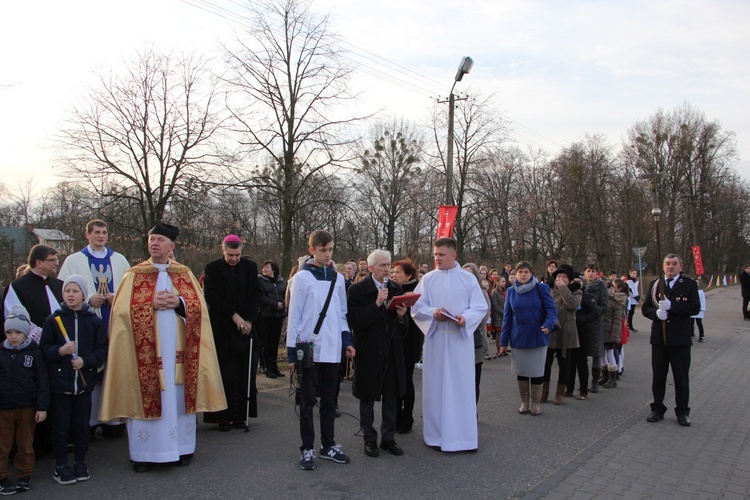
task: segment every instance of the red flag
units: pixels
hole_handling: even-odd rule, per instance
[[[447,237],[453,237],[455,223],[458,207],[454,205],[441,205],[439,208],[437,234],[436,239]]]
[[[692,248],[692,253],[695,265],[696,275],[700,276],[704,274],[704,269],[702,261],[701,249],[699,245],[693,245]]]

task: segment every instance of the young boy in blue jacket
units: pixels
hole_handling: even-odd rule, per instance
[[[46,420],[49,401],[49,390],[47,370],[42,353],[36,342],[29,337],[31,326],[28,313],[22,305],[13,305],[4,323],[5,339],[0,345],[0,494],[7,495],[30,489],[30,478],[34,465],[33,437],[36,423]],[[8,456],[15,438],[17,450],[14,461],[18,476],[18,484],[14,485],[8,475]]]
[[[88,279],[75,274],[67,278],[63,285],[63,302],[60,309],[45,319],[42,330],[41,347],[49,367],[49,377],[51,397],[52,446],[56,461],[54,479],[60,484],[66,485],[88,480],[90,475],[84,460],[90,439],[89,422],[91,407],[91,394],[97,382],[97,373],[107,360],[108,338],[101,320],[85,302],[88,292]],[[67,463],[68,430],[73,427],[74,465],[73,471]]]

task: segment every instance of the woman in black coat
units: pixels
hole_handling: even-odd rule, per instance
[[[279,273],[279,266],[273,261],[268,261],[263,263],[259,277],[259,281],[262,293],[260,311],[265,327],[265,334],[263,346],[263,354],[265,362],[266,374],[267,378],[276,378],[285,375],[278,370],[277,362],[278,348],[284,319],[287,315],[285,299],[287,283]]]
[[[403,434],[410,432],[414,424],[413,411],[415,400],[415,387],[413,381],[415,365],[421,360],[424,335],[414,321],[409,321],[408,331],[403,341],[403,349],[404,355],[406,391],[403,397],[399,399],[397,409],[397,432]],[[405,259],[394,262],[391,274],[391,279],[400,285],[405,293],[413,293],[418,283],[416,267],[410,259]],[[406,313],[410,318],[410,310]]]

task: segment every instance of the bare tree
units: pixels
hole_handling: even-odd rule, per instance
[[[242,137],[240,141],[249,167],[232,170],[233,182],[267,192],[279,203],[282,271],[286,274],[291,266],[295,216],[307,207],[305,200],[314,180],[329,174],[344,158],[348,135],[342,127],[353,120],[335,107],[352,98],[346,85],[352,69],[344,63],[327,16],[318,15],[311,10],[309,0],[266,0],[249,6],[254,15],[251,27],[237,40],[236,48],[225,47],[231,72],[226,77],[234,91],[230,103],[230,108]],[[329,199],[326,193],[316,188],[318,202]]]
[[[59,137],[66,173],[73,179],[87,181],[103,201],[102,206],[122,198],[137,206],[140,214],[137,227],[131,229],[141,235],[157,220],[163,217],[171,199],[182,192],[183,188],[201,177],[207,168],[217,163],[216,149],[223,122],[217,102],[216,82],[200,59],[182,56],[177,57],[159,54],[152,49],[139,53],[134,61],[125,64],[124,72],[118,74],[111,70],[99,74],[97,85],[84,92],[80,104],[74,107],[66,121]]]

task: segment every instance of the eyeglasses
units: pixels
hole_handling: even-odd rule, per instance
[[[29,323],[30,323],[30,319],[24,315],[22,314],[10,313],[6,318],[6,320],[13,319],[20,319]]]
[[[49,258],[43,260],[46,262],[50,262],[59,263],[59,258],[55,257],[56,258]]]

